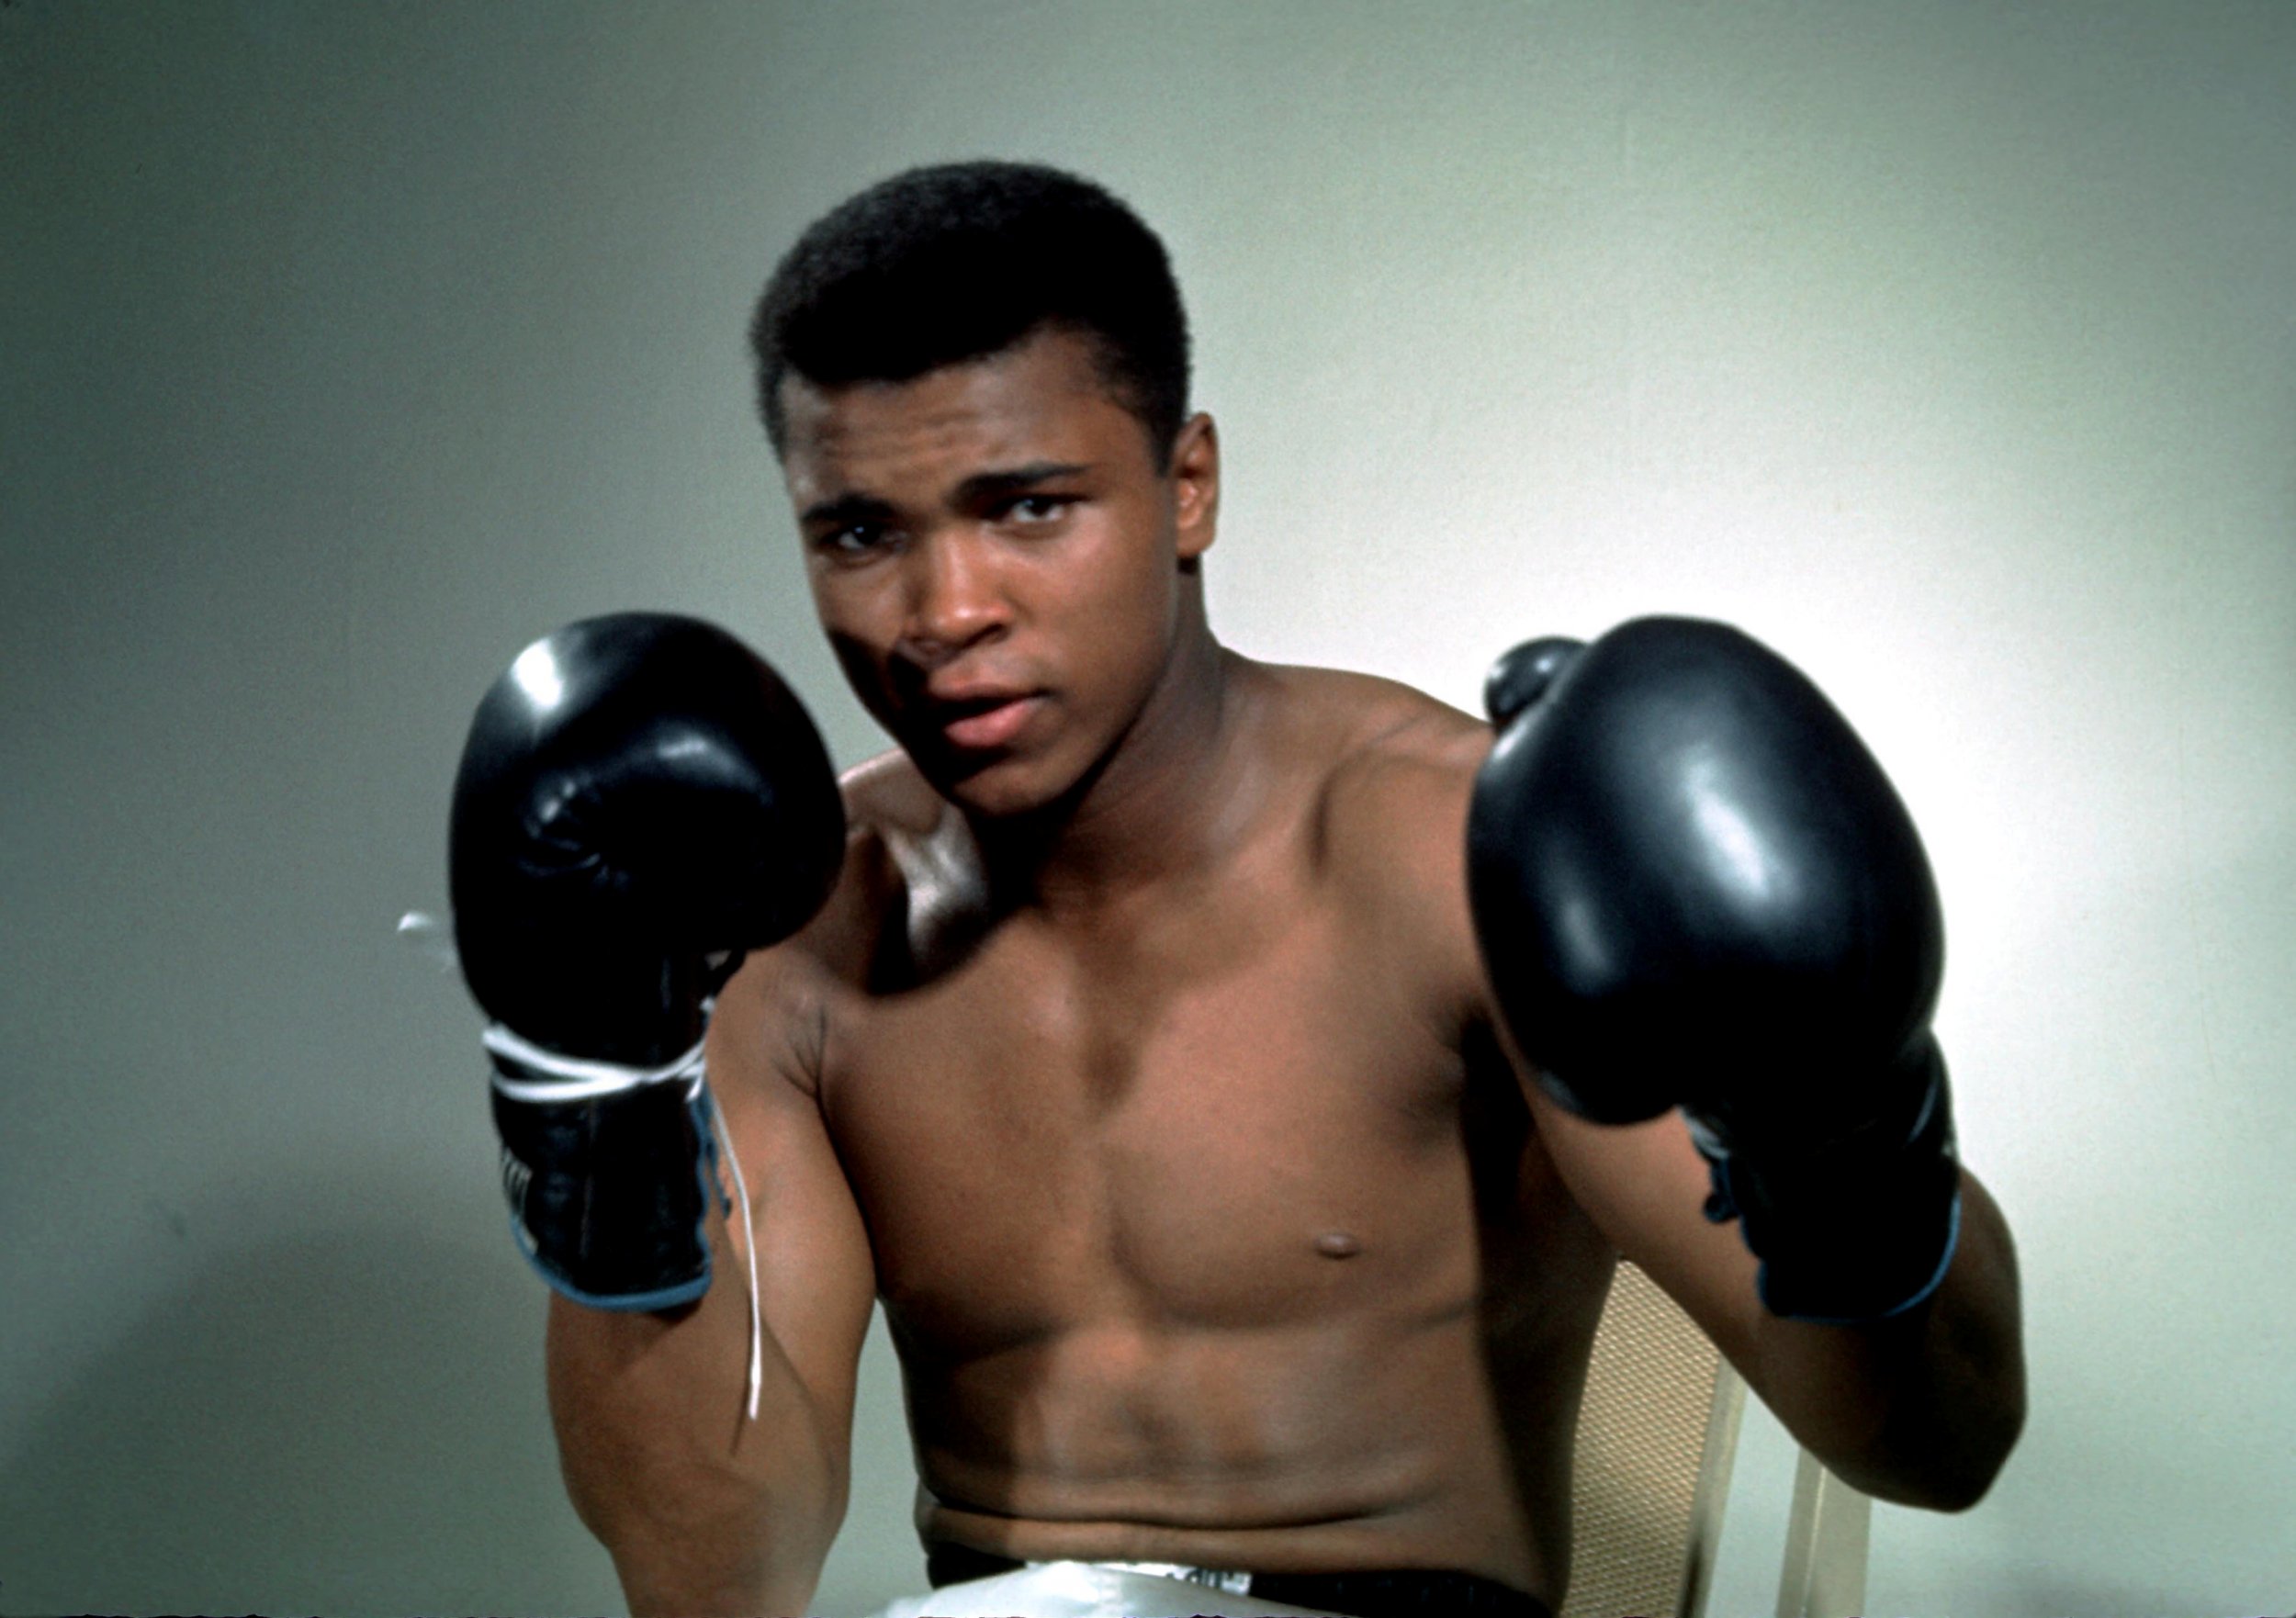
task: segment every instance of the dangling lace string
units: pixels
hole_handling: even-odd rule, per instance
[[[754,1422],[758,1412],[762,1376],[762,1325],[750,1200],[729,1129],[715,1094],[706,1091],[715,1135],[733,1173],[737,1194],[740,1201],[749,1313],[749,1355],[748,1375],[747,1418]]]

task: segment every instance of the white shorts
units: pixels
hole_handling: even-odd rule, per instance
[[[1012,1571],[941,1587],[925,1596],[896,1601],[874,1618],[1196,1618],[1209,1614],[1221,1618],[1334,1617],[1315,1610],[1282,1605],[1222,1590],[1215,1584],[1142,1570],[1142,1567],[1060,1561],[1030,1564]]]

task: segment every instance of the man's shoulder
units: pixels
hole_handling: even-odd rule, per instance
[[[875,757],[843,772],[838,780],[846,818],[845,846],[838,877],[821,910],[792,938],[754,955],[746,975],[751,987],[817,996],[830,981],[855,981],[865,976],[877,952],[888,916],[899,910],[903,847],[929,837],[939,824],[941,803],[897,750]]]
[[[1291,688],[1302,731],[1317,734],[1312,849],[1322,880],[1384,951],[1416,963],[1413,975],[1469,1016],[1480,1006],[1480,978],[1466,903],[1465,823],[1475,774],[1490,749],[1491,731],[1480,720],[1393,680],[1345,671],[1302,669],[1273,671]]]
[[[930,836],[940,826],[948,804],[932,789],[906,753],[895,747],[843,771],[838,781],[849,823],[849,837],[881,845],[889,837]]]
[[[845,848],[839,875],[821,910],[792,938],[751,954],[721,993],[713,1032],[728,1063],[746,1055],[748,1066],[770,1066],[811,1094],[820,1064],[820,1041],[828,1006],[843,990],[872,976],[891,916],[900,914],[902,871],[897,851],[903,842],[930,835],[940,805],[904,756],[893,751],[844,771],[838,780],[846,815]]]
[[[1433,807],[1456,803],[1462,808],[1475,771],[1490,749],[1491,731],[1481,721],[1418,690],[1389,678],[1337,669],[1271,666],[1267,671],[1287,691],[1315,762],[1327,815],[1338,817],[1340,829],[1379,830],[1414,821]]]
[[[1312,802],[1313,841],[1318,863],[1331,879],[1369,894],[1463,884],[1463,827],[1475,772],[1489,751],[1491,731],[1473,716],[1394,680],[1345,670],[1271,666],[1266,669],[1282,692],[1289,714],[1284,729],[1294,738]]]
[[[889,970],[898,978],[929,969],[952,939],[974,937],[985,915],[986,890],[977,843],[964,815],[936,792],[905,753],[894,749],[858,765],[840,777],[849,828],[845,868],[828,912],[823,959],[848,983],[881,981]]]

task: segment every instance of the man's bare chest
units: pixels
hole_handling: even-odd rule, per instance
[[[991,934],[963,959],[917,987],[848,996],[830,1015],[822,1078],[824,1111],[872,1236],[883,1292],[911,1328],[977,1351],[1112,1320],[1180,1327],[1270,1326],[1330,1309],[1355,1291],[1391,1298],[1468,1288],[1469,1197],[1458,1107],[1464,1060],[1384,941],[1328,904],[1251,904],[1248,895],[1147,918],[1136,931],[1078,940],[1036,927]]]

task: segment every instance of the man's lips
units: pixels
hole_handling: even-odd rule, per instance
[[[947,743],[962,749],[984,749],[1006,746],[1014,739],[1044,701],[1041,696],[1026,692],[996,692],[953,699],[935,704],[934,722]]]

